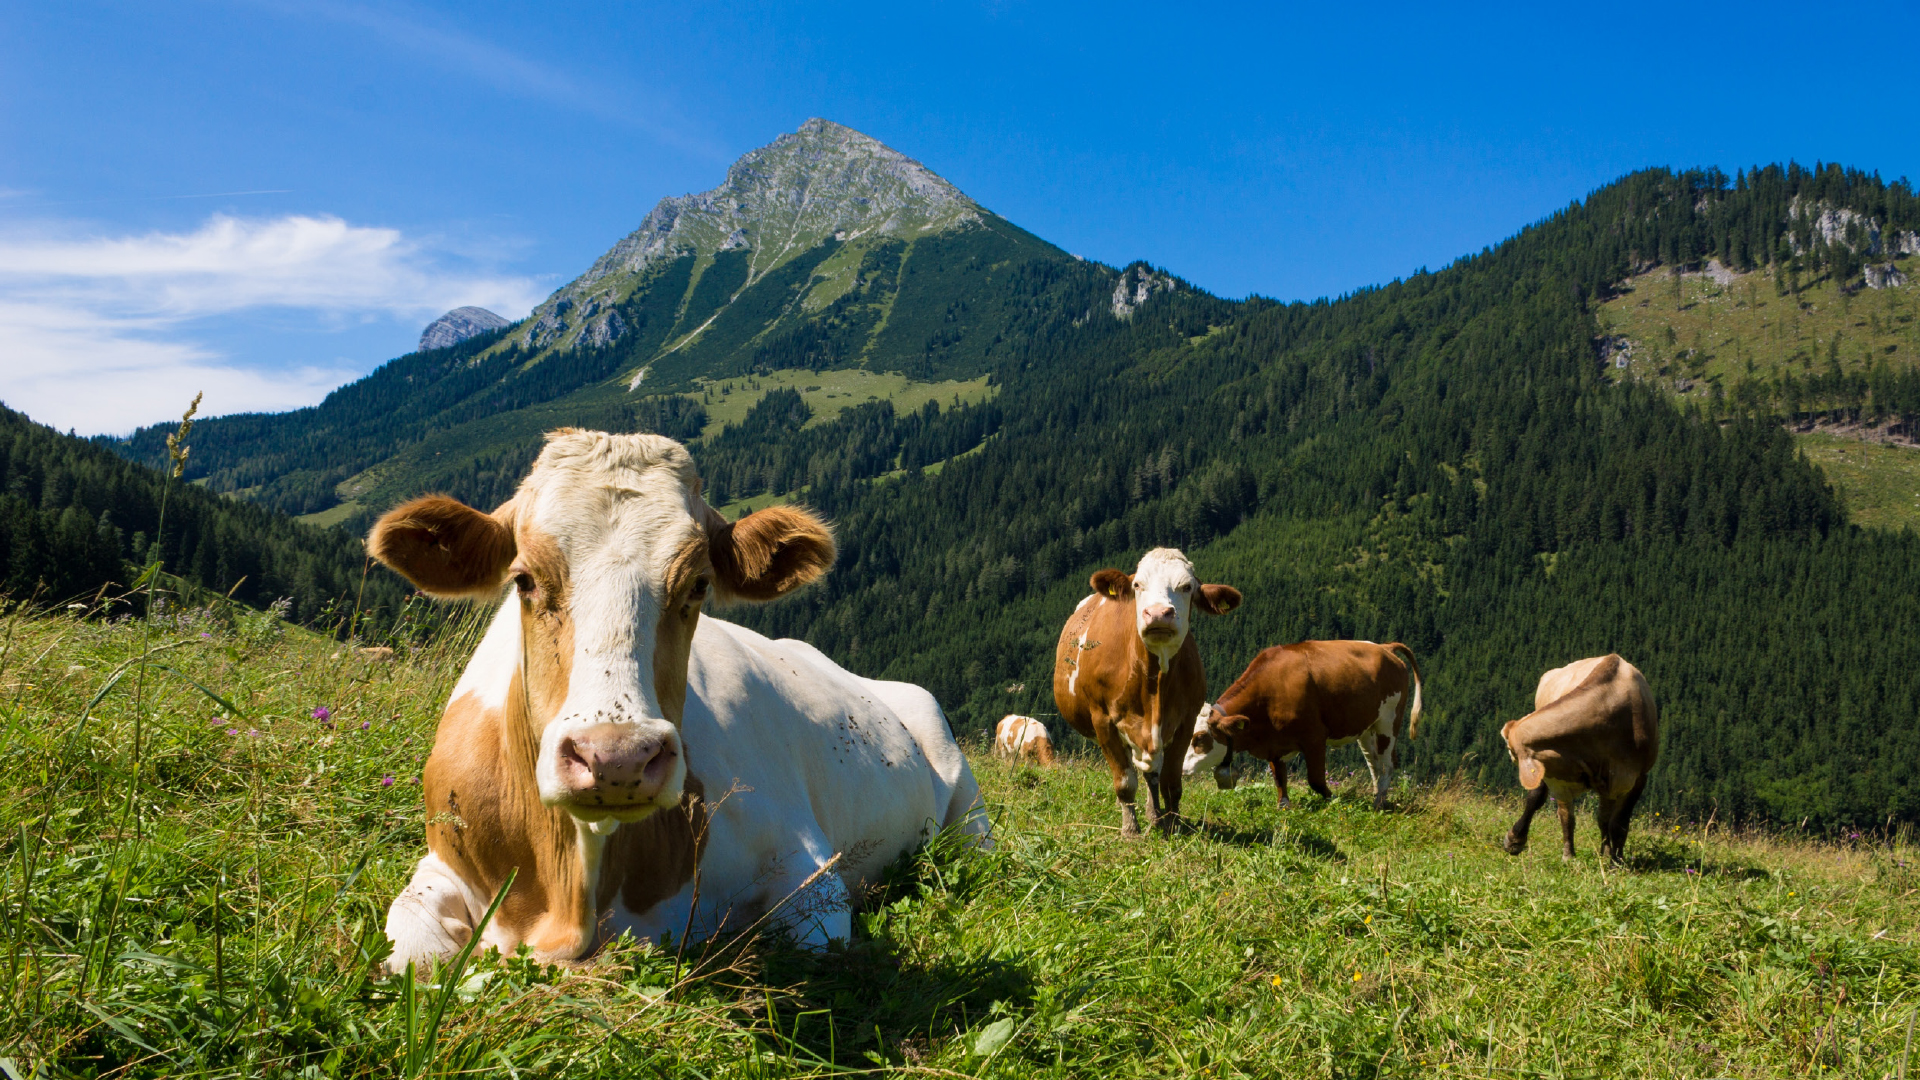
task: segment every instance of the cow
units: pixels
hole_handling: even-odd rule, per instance
[[[851,934],[849,907],[888,864],[938,829],[955,828],[976,844],[991,843],[976,783],[936,701],[921,687],[856,677],[802,641],[774,640],[702,612],[711,600],[769,602],[820,577],[836,556],[831,531],[807,510],[771,507],[729,523],[707,505],[687,449],[664,436],[556,430],[510,501],[487,514],[440,495],[414,499],[384,514],[369,536],[368,551],[431,597],[497,604],[489,627],[447,701],[423,776],[428,851],[388,912],[389,970],[440,959],[464,946],[510,874],[513,882],[479,944],[510,953],[524,944],[543,962],[582,958],[622,931],[643,939],[775,927],[812,949]]]
[[[994,756],[1018,760],[1025,757],[1033,757],[1041,766],[1052,766],[1054,759],[1052,744],[1044,725],[1035,718],[1010,713],[995,725]]]
[[[1332,797],[1326,781],[1327,749],[1358,742],[1373,779],[1375,809],[1385,809],[1400,737],[1414,738],[1422,706],[1422,683],[1412,652],[1405,644],[1344,640],[1298,642],[1261,651],[1196,726],[1182,771],[1190,775],[1211,766],[1221,788],[1232,787],[1226,766],[1235,750],[1269,761],[1280,808],[1290,807],[1286,778],[1286,760],[1297,753],[1304,758],[1310,787],[1323,797]]]
[[[1538,683],[1533,713],[1502,725],[1501,734],[1526,793],[1522,815],[1506,835],[1503,847],[1515,856],[1525,850],[1532,820],[1551,792],[1555,800],[1563,834],[1565,858],[1574,858],[1574,803],[1589,790],[1599,795],[1598,819],[1603,857],[1622,862],[1630,820],[1658,756],[1658,710],[1642,672],[1616,654],[1577,661],[1544,674]]]
[[[1083,598],[1063,628],[1057,647],[1054,692],[1059,714],[1067,724],[1099,745],[1109,766],[1122,817],[1121,834],[1129,839],[1141,836],[1134,801],[1139,779],[1144,773],[1150,795],[1149,824],[1168,834],[1177,826],[1183,780],[1179,768],[1162,768],[1169,754],[1175,763],[1185,755],[1199,706],[1207,696],[1205,677],[1191,623],[1192,610],[1224,615],[1241,604],[1241,593],[1230,586],[1200,583],[1189,560],[1178,549],[1158,548],[1146,552],[1132,575],[1106,568],[1090,576],[1091,595]]]

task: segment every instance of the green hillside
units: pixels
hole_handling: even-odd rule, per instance
[[[1260,647],[1299,638],[1357,636],[1412,644],[1429,676],[1429,713],[1411,763],[1417,773],[1502,782],[1498,724],[1527,711],[1539,672],[1583,656],[1618,650],[1652,678],[1670,741],[1648,803],[1667,812],[1821,825],[1920,819],[1920,643],[1920,538],[1850,527],[1846,508],[1893,522],[1904,495],[1879,462],[1823,473],[1780,423],[1909,425],[1920,404],[1920,376],[1902,366],[1907,290],[1859,291],[1865,274],[1920,233],[1920,204],[1906,185],[1839,168],[1772,167],[1740,173],[1647,171],[1617,181],[1499,245],[1441,270],[1314,304],[1219,300],[1140,264],[1119,271],[1073,259],[966,203],[927,233],[893,237],[814,230],[815,246],[766,260],[753,245],[679,251],[669,224],[720,205],[703,196],[674,203],[522,326],[436,354],[402,358],[311,411],[209,424],[206,480],[285,493],[315,477],[352,531],[399,497],[438,488],[486,506],[505,499],[551,426],[648,428],[691,440],[712,499],[737,511],[798,497],[836,521],[842,561],[823,589],[741,619],[773,633],[806,637],[857,671],[927,684],[962,731],[980,731],[1008,710],[1048,714],[1051,641],[1093,571],[1165,543],[1186,547],[1206,576],[1246,590],[1247,606],[1197,629],[1213,686],[1224,686]],[[1663,334],[1616,369],[1615,339],[1660,300],[1662,268],[1683,270],[1674,315],[1713,320],[1686,363],[1744,361],[1771,333],[1798,407],[1775,413],[1756,395],[1760,369],[1717,396],[1678,391]],[[1865,319],[1870,364],[1797,376],[1792,332],[1821,339],[1838,318]],[[1714,266],[1747,278],[1712,303],[1686,293]],[[566,336],[613,332],[604,299],[619,303],[621,334],[602,347],[562,349]],[[1719,340],[1724,310],[1763,322]],[[860,384],[874,401],[825,396]],[[984,387],[956,402],[941,383]],[[1778,278],[1797,301],[1757,288]]]
[[[1852,521],[1877,528],[1920,527],[1920,450],[1914,447],[1911,416],[1920,406],[1907,386],[1920,364],[1920,259],[1904,252],[1881,263],[1897,270],[1906,281],[1868,289],[1860,278],[1839,282],[1831,271],[1806,281],[1790,259],[1742,273],[1725,268],[1677,274],[1662,267],[1631,277],[1600,310],[1601,333],[1612,341],[1613,378],[1651,383],[1712,414],[1773,415],[1797,429],[1801,447],[1845,493]]]
[[[369,576],[360,543],[349,534],[295,523],[269,509],[212,494],[199,487],[169,481],[162,472],[126,461],[98,445],[54,431],[0,405],[0,604],[77,604],[93,615],[122,615],[145,602],[144,594],[111,603],[155,563],[164,573],[160,595],[197,605],[178,614],[183,627],[203,616],[231,620],[230,605],[204,606],[221,595],[257,609],[280,602],[283,615],[330,629],[347,624],[368,633],[391,628],[405,613],[411,588],[385,574]]]

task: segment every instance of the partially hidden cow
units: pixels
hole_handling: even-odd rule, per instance
[[[1414,738],[1422,706],[1421,679],[1412,652],[1405,644],[1344,640],[1298,642],[1261,651],[1197,724],[1182,770],[1189,776],[1211,767],[1221,788],[1231,787],[1230,755],[1242,751],[1269,762],[1280,807],[1290,807],[1285,764],[1296,753],[1304,759],[1310,787],[1323,797],[1332,797],[1326,778],[1327,749],[1358,742],[1373,779],[1376,809],[1385,809],[1400,738]]]
[[[1189,560],[1178,549],[1158,548],[1145,553],[1133,574],[1105,568],[1090,577],[1091,592],[1066,621],[1057,646],[1054,692],[1059,714],[1070,727],[1098,743],[1108,764],[1122,817],[1122,836],[1140,837],[1135,798],[1140,776],[1145,775],[1150,796],[1149,824],[1171,833],[1178,821],[1183,779],[1176,764],[1184,757],[1199,707],[1206,698],[1206,680],[1191,625],[1193,611],[1223,615],[1241,604],[1241,594],[1231,586],[1200,583]]]
[[[824,574],[836,553],[830,531],[807,511],[774,506],[730,524],[704,502],[689,453],[670,438],[565,430],[554,432],[512,500],[488,514],[435,495],[400,505],[377,522],[368,550],[430,596],[497,603],[490,626],[449,697],[423,777],[428,852],[387,914],[391,969],[444,957],[466,942],[510,873],[518,873],[480,944],[509,952],[525,943],[542,960],[578,959],[623,930],[645,939],[778,926],[810,947],[850,935],[850,905],[885,866],[936,830],[954,826],[987,843],[975,780],[934,699],[918,686],[857,678],[802,641],[773,640],[701,612],[711,600],[770,601]]]
[[[1516,855],[1525,850],[1532,820],[1551,792],[1556,802],[1567,858],[1574,857],[1574,804],[1588,790],[1599,795],[1598,819],[1602,855],[1621,862],[1631,818],[1659,754],[1658,710],[1642,672],[1616,654],[1577,661],[1542,675],[1537,688],[1535,712],[1502,726],[1502,735],[1527,794],[1522,815],[1505,837],[1505,850]]]
[[[1043,766],[1051,766],[1054,761],[1053,747],[1045,726],[1036,718],[1009,713],[996,726],[993,755],[1016,760],[1030,757]]]

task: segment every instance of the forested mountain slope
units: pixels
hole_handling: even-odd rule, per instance
[[[1444,270],[1328,303],[1228,305],[1188,291],[1156,299],[1117,332],[1082,340],[1068,330],[995,373],[1008,387],[990,407],[996,436],[931,479],[913,474],[871,485],[815,482],[805,497],[837,519],[844,555],[824,587],[793,603],[738,615],[773,632],[803,635],[860,670],[929,684],[962,728],[979,729],[1005,711],[1050,712],[1051,641],[1096,567],[1130,564],[1146,546],[1182,543],[1208,578],[1243,587],[1248,605],[1198,628],[1212,684],[1223,687],[1260,646],[1306,637],[1359,636],[1412,643],[1431,680],[1415,768],[1511,782],[1497,726],[1528,711],[1538,673],[1581,656],[1619,650],[1646,671],[1662,701],[1667,745],[1652,804],[1699,814],[1834,822],[1920,816],[1920,694],[1915,687],[1920,541],[1849,528],[1831,489],[1776,424],[1690,412],[1650,386],[1613,384],[1602,374],[1593,306],[1633,269],[1662,258],[1698,259],[1725,246],[1770,251],[1768,218],[1751,213],[1758,184],[1656,170],[1624,179],[1496,248]],[[1828,197],[1911,212],[1908,192],[1840,174]],[[822,442],[859,439],[852,417],[804,434]],[[1804,186],[1834,175],[1796,173]]]
[[[54,431],[0,405],[0,596],[44,604],[87,599],[104,586],[128,586],[146,565],[158,560],[165,571],[192,585],[263,608],[284,597],[291,601],[289,617],[305,622],[323,621],[334,612],[347,621],[360,601],[376,613],[369,624],[390,622],[411,589],[387,575],[363,576],[365,560],[358,538],[338,531],[302,525],[272,511],[172,481],[162,522],[163,489],[170,483],[161,472],[127,461],[88,441]]]
[[[1648,798],[1669,811],[1822,823],[1920,819],[1920,643],[1920,539],[1848,526],[1842,501],[1774,418],[1676,397],[1652,380],[1617,379],[1598,312],[1628,279],[1667,267],[1751,267],[1801,258],[1858,276],[1912,241],[1920,210],[1909,187],[1837,168],[1771,167],[1736,176],[1654,170],[1627,177],[1497,246],[1436,272],[1315,304],[1220,301],[1139,264],[1119,271],[1074,259],[967,205],[926,236],[895,242],[825,235],[808,253],[769,264],[741,246],[609,261],[562,315],[577,344],[601,282],[629,274],[617,338],[572,349],[525,324],[440,354],[406,357],[307,414],[210,423],[207,479],[297,508],[296,489],[356,500],[353,525],[409,492],[437,486],[486,506],[506,496],[547,426],[642,426],[687,438],[703,428],[711,379],[859,364],[927,379],[986,376],[997,393],[975,404],[902,410],[876,400],[823,419],[796,389],[766,392],[738,423],[693,445],[716,498],[802,498],[834,517],[843,555],[825,584],[792,601],[730,615],[775,633],[804,636],[859,672],[927,684],[962,730],[980,730],[1007,710],[1049,715],[1053,636],[1100,566],[1130,566],[1151,545],[1185,546],[1208,579],[1242,587],[1247,606],[1197,628],[1212,685],[1222,688],[1261,646],[1308,637],[1358,636],[1411,643],[1428,675],[1428,716],[1411,751],[1415,770],[1512,783],[1498,724],[1527,712],[1539,673],[1579,657],[1618,650],[1645,671],[1662,703],[1666,750]],[[265,442],[289,451],[260,475],[248,471]],[[903,348],[875,351],[895,325],[916,327]],[[359,455],[323,458],[333,430]]]
[[[996,216],[911,159],[843,126],[816,120],[737,161],[720,188],[661,201],[636,230],[519,324],[448,348],[402,356],[311,408],[284,414],[220,417],[202,423],[188,478],[295,515],[335,510],[330,519],[361,529],[380,508],[421,490],[449,490],[478,500],[496,489],[493,477],[525,467],[529,413],[548,426],[646,427],[690,439],[707,423],[700,406],[716,382],[780,368],[898,373],[918,385],[976,379],[1028,345],[1036,318],[1049,319],[1070,296],[1074,320],[1122,322],[1136,301],[1177,286],[1167,275],[1134,274],[1082,262]],[[170,425],[158,425],[112,445],[135,461],[158,461]]]

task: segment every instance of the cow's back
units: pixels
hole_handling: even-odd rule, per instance
[[[1655,764],[1658,754],[1658,710],[1646,680],[1636,667],[1613,654],[1577,662],[1543,675],[1537,696],[1549,699],[1534,712],[1502,729],[1517,759],[1531,757],[1542,762],[1549,776],[1571,776],[1577,773],[1614,776],[1616,784],[1626,784]]]
[[[1214,705],[1219,713],[1245,715],[1278,731],[1301,719],[1320,723],[1334,738],[1343,738],[1374,723],[1383,700],[1406,693],[1407,671],[1383,646],[1367,641],[1326,640],[1300,642],[1264,649]]]
[[[713,811],[711,830],[701,863],[703,896],[718,900],[732,890],[752,890],[772,863],[844,856],[837,869],[851,886],[870,879],[901,854],[916,847],[930,832],[964,820],[979,796],[970,770],[931,695],[917,686],[868,680],[845,671],[805,642],[771,639],[722,620],[703,617],[692,645],[683,728],[691,772],[700,778]],[[972,828],[984,835],[984,821]]]

